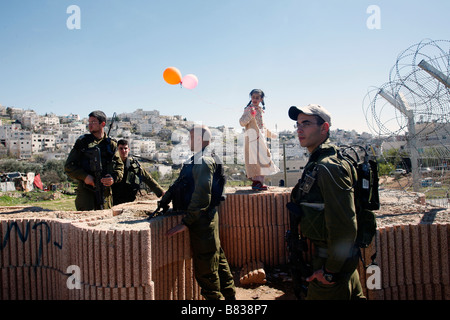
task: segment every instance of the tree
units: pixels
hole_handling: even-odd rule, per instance
[[[155,181],[159,182],[160,176],[160,172],[156,170],[157,171],[152,171],[150,174]]]
[[[13,111],[12,108],[8,107],[6,109],[6,113],[7,113],[10,119],[12,119],[12,115]]]
[[[43,166],[38,163],[32,163],[21,161],[14,159],[7,159],[0,162],[0,171],[3,172],[18,172],[25,173],[29,172],[40,173],[42,172],[42,167]]]
[[[56,172],[52,171],[45,171],[45,172],[41,174],[41,181],[46,185],[61,183],[62,182],[60,178]]]
[[[65,161],[63,160],[47,160],[44,165],[42,169],[43,173],[41,177],[42,181],[44,182],[44,181],[48,183],[58,183],[67,181],[67,176],[64,171],[64,165]],[[44,180],[48,177],[48,178],[53,181],[46,181]]]

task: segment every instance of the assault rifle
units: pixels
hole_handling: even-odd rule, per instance
[[[101,181],[102,177],[102,169],[101,156],[101,152],[99,147],[92,148],[86,149],[85,153],[89,160],[90,171],[94,173],[94,181],[95,187],[89,187],[95,194],[96,205],[98,209],[103,210],[104,208],[104,187]]]
[[[147,219],[149,220],[158,215],[163,215],[169,208],[169,204],[171,200],[171,197],[168,201],[168,198],[164,199],[168,191],[167,191],[161,199],[161,200],[156,203],[158,203],[158,207],[157,208],[153,213],[149,214]]]
[[[166,192],[158,203],[158,208],[153,213],[149,215],[149,219],[150,219],[157,214],[164,213],[168,210],[170,201],[172,203],[174,211],[185,211],[188,207],[195,187],[192,175],[192,171],[194,164],[194,157],[192,157],[190,163],[185,163],[183,166],[179,176]],[[223,192],[226,181],[222,166],[213,153],[213,156],[218,165],[213,175],[211,190],[211,197],[210,204],[206,211],[209,214],[214,213],[213,209],[217,206],[219,206],[221,201],[225,200]]]
[[[170,202],[173,202],[173,210],[177,211],[181,209],[179,204],[180,199],[174,199],[174,197],[178,197],[180,193],[177,189],[184,188],[185,184],[184,179],[185,181],[185,176],[179,176],[175,181],[168,189],[164,194],[162,198],[158,202],[158,207],[153,213],[149,214],[147,219],[150,219],[157,215],[163,215],[168,211]]]
[[[290,223],[290,230],[287,231],[285,237],[289,254],[289,263],[293,281],[294,293],[298,299],[305,299],[307,292],[307,285],[306,278],[312,274],[312,266],[305,260],[304,255],[308,250],[307,240],[299,236],[298,228],[302,214],[301,207],[291,201],[285,206],[289,209]]]
[[[139,159],[145,162],[151,163],[154,164],[161,164],[169,166],[172,166],[173,169],[177,169],[181,167],[181,165],[174,165],[176,164],[171,165],[168,161],[159,161],[155,160],[140,156],[141,155],[130,154],[131,157]]]
[[[111,121],[107,135],[108,138],[110,134],[110,132],[111,130],[115,121],[116,119],[117,121],[117,117],[116,112],[114,112],[112,117]]]

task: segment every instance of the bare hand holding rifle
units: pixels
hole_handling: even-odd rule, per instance
[[[110,187],[113,183],[114,185],[114,180],[110,174],[108,174],[100,180],[103,185],[107,187]]]

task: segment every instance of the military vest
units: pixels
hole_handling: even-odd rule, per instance
[[[138,191],[140,188],[140,186],[142,178],[140,174],[140,170],[141,168],[139,164],[136,160],[132,158],[127,158],[131,160],[129,166],[128,167],[125,163],[124,174],[124,176],[126,172],[126,184],[128,184],[133,191]]]
[[[100,143],[96,143],[95,138],[92,134],[84,134],[80,139],[78,146],[79,150],[82,152],[83,156],[81,160],[81,165],[84,170],[89,174],[94,175],[95,173],[92,168],[91,163],[91,159],[90,155],[97,146],[100,150],[101,159],[102,175],[111,174],[113,171],[114,164],[113,161],[113,157],[116,151],[116,147],[112,142],[113,138],[104,138]]]
[[[327,232],[325,220],[325,206],[322,192],[317,182],[317,177],[319,170],[319,166],[325,167],[325,165],[319,164],[319,158],[326,158],[331,157],[333,161],[341,164],[345,167],[349,167],[347,163],[342,159],[339,158],[337,148],[331,145],[326,149],[313,153],[305,167],[301,178],[293,190],[293,198],[296,203],[301,206],[302,211],[302,215],[300,223],[300,227],[303,235],[310,239],[320,241],[326,241],[327,237]],[[334,183],[330,172],[330,183]]]
[[[176,182],[172,187],[171,191],[173,194],[172,202],[174,211],[186,211],[189,205],[195,188],[195,182],[193,177],[194,157],[192,157],[189,161],[183,165],[180,175]],[[212,154],[216,167],[213,177],[211,189],[211,200],[207,212],[219,205],[221,201],[225,200],[225,197],[223,193],[226,182],[226,178],[223,167],[218,157],[214,154]]]

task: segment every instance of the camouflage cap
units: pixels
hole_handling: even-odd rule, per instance
[[[302,107],[298,108],[295,106],[291,106],[288,113],[290,118],[295,121],[297,121],[299,113],[303,113],[307,115],[316,115],[323,119],[324,121],[329,123],[330,127],[331,125],[331,114],[324,108],[319,105],[315,104],[309,104],[309,105]]]

